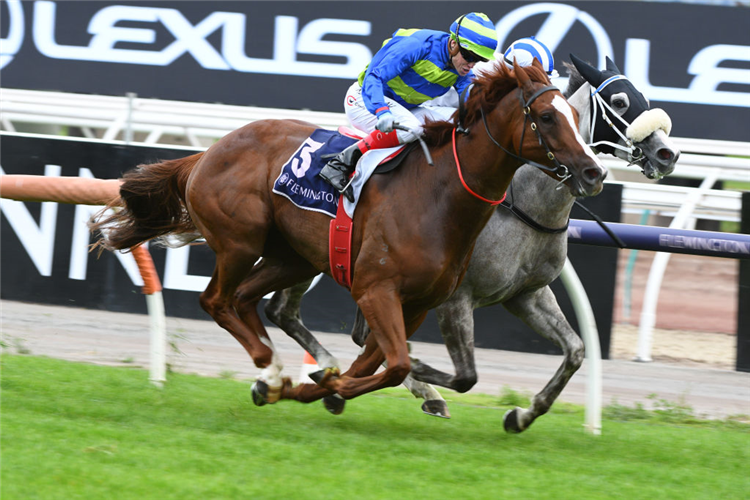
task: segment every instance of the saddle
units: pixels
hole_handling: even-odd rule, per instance
[[[396,151],[381,161],[372,173],[375,174],[383,174],[388,173],[398,168],[411,151],[419,144],[416,142],[411,142],[402,146]],[[344,136],[356,139],[360,139],[365,137],[361,132],[346,126],[340,126],[337,131]]]

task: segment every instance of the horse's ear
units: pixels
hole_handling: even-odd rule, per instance
[[[513,65],[515,74],[519,88],[526,90],[532,87],[532,83],[530,78],[524,69],[524,68],[519,65],[514,56],[514,63]]]
[[[541,70],[544,73],[546,73],[544,68],[539,60],[535,57],[532,60],[532,66],[537,68]]]
[[[573,54],[569,54],[573,64],[578,71],[585,80],[595,87],[598,87],[605,79],[601,71],[580,59]]]
[[[613,72],[618,75],[622,75],[623,74],[620,70],[611,59],[607,56],[606,57],[606,69],[609,71]]]

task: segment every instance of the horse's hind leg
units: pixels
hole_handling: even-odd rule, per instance
[[[536,418],[546,413],[562,391],[570,379],[582,364],[584,356],[584,344],[567,321],[559,306],[551,289],[547,286],[533,293],[515,297],[503,304],[509,311],[521,319],[538,333],[552,341],[563,350],[564,359],[562,364],[542,391],[534,396],[528,409],[515,408],[505,415],[504,425],[507,432],[521,432],[530,426]]]
[[[228,258],[223,254],[217,254],[217,262],[214,272],[207,288],[200,296],[200,303],[203,309],[214,319],[217,324],[232,334],[245,349],[259,368],[271,363],[272,351],[260,338],[257,332],[250,329],[246,323],[238,316],[234,306],[234,293],[242,279],[249,272],[256,257],[249,256],[245,259],[236,257]]]
[[[261,341],[271,350],[272,356],[270,362],[261,367],[262,371],[253,387],[253,400],[258,405],[276,402],[280,397],[283,386],[291,385],[291,381],[287,378],[281,378],[281,372],[283,365],[263,325],[257,310],[258,302],[269,292],[295,285],[301,280],[307,281],[313,277],[317,272],[314,267],[297,255],[292,253],[279,251],[280,258],[270,258],[264,257],[253,269],[237,289],[235,306],[237,313],[242,320],[255,331],[262,335]]]
[[[313,357],[322,369],[336,370],[340,365],[337,359],[318,342],[302,321],[300,314],[300,303],[312,280],[307,280],[289,288],[276,291],[273,296],[267,303],[264,309],[266,317],[280,328],[288,335],[295,340]]]

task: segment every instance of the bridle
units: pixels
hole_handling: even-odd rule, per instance
[[[624,125],[626,130],[631,124],[613,110],[609,104],[602,98],[601,93],[608,85],[618,80],[628,80],[624,75],[616,75],[607,79],[594,90],[591,94],[591,111],[590,134],[591,140],[590,147],[595,148],[600,145],[604,145],[621,150],[626,152],[628,156],[628,165],[640,163],[644,158],[642,149],[634,145],[633,141],[624,134],[613,122],[609,115],[608,111],[618,120]],[[601,117],[606,123],[622,140],[625,144],[625,146],[605,140],[596,141],[595,134],[599,109],[601,112]]]
[[[531,116],[531,106],[534,101],[543,94],[549,91],[560,91],[557,87],[550,85],[539,89],[530,96],[528,100],[524,99],[523,90],[519,96],[524,118],[518,154],[514,153],[506,148],[496,140],[489,129],[484,109],[480,107],[480,112],[486,133],[492,142],[509,156],[519,161],[548,172],[553,172],[560,180],[557,186],[558,190],[568,179],[572,177],[567,166],[559,162],[542,135],[537,125]],[[554,167],[550,167],[523,157],[522,153],[523,143],[527,122],[530,122],[530,127],[536,134],[540,145],[544,147],[548,158],[553,162]],[[454,151],[455,149],[455,131],[465,135],[469,135],[469,130],[462,125],[467,110],[464,105],[466,94],[471,91],[474,84],[470,84],[462,93],[459,99],[459,112],[457,124],[453,134],[454,138]],[[473,195],[477,196],[473,191],[469,190]],[[457,164],[458,159],[456,154]]]
[[[551,151],[530,114],[530,106],[539,96],[548,91],[560,90],[556,87],[551,85],[538,89],[526,102],[521,91],[520,99],[524,114],[524,125],[522,131],[521,141],[518,154],[513,153],[505,148],[494,138],[489,129],[484,110],[480,107],[480,111],[486,132],[491,141],[506,153],[517,160],[543,170],[554,173],[560,180],[556,189],[560,189],[565,181],[571,177],[568,168],[559,162]],[[512,212],[520,220],[529,226],[538,231],[550,234],[558,234],[568,231],[569,221],[563,227],[555,228],[549,228],[538,223],[524,212],[516,207],[513,201],[506,202],[506,193],[500,201],[492,202],[476,194],[467,186],[462,177],[456,150],[455,135],[456,131],[465,135],[469,135],[469,130],[462,125],[466,112],[464,105],[465,95],[473,87],[473,83],[463,91],[459,99],[459,110],[457,124],[453,132],[454,154],[461,180],[467,190],[474,196],[493,205],[501,205]],[[527,121],[531,121],[531,128],[536,134],[540,144],[546,149],[548,158],[554,162],[555,167],[549,167],[522,157],[523,140]],[[620,238],[595,214],[576,200],[577,204],[588,213],[621,248],[626,247]],[[607,82],[596,91],[598,92],[606,86]],[[602,103],[611,110],[606,104],[602,98]],[[626,123],[621,117],[615,113],[616,116]]]

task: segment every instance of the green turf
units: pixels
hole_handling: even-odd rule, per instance
[[[449,420],[428,417],[419,412],[419,403],[399,388],[350,400],[342,416],[330,416],[319,403],[308,405],[291,402],[257,408],[251,403],[248,382],[173,374],[162,391],[149,385],[144,370],[93,366],[31,356],[6,355],[2,356],[2,395],[0,421],[2,433],[2,499],[329,499],[489,499],[512,498],[543,499],[745,499],[750,491],[750,425],[728,422],[699,422],[672,407],[660,415],[616,405],[607,410],[601,437],[584,433],[582,408],[557,406],[522,435],[506,435],[501,422],[508,397],[447,394],[453,418]]]

